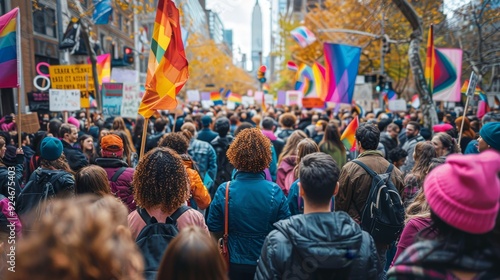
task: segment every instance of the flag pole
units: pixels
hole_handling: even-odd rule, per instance
[[[18,148],[22,148],[22,121],[21,117],[22,107],[22,94],[21,94],[24,90],[24,81],[22,68],[23,64],[22,62],[21,41],[21,30],[20,11],[18,7],[18,11],[16,21],[16,40],[17,58],[18,56],[17,63],[17,75],[18,81],[17,96],[18,106],[17,110],[18,116],[16,122],[18,138]]]
[[[174,111],[175,112],[174,115],[174,124],[173,122],[172,132],[175,132],[176,128],[177,119],[178,117],[176,112]]]
[[[144,154],[146,141],[148,128],[149,124],[148,125],[149,119],[150,118],[145,118],[144,123],[142,136],[141,141],[141,146],[139,159],[142,160]]]

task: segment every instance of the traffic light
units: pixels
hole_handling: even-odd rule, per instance
[[[376,86],[376,90],[377,92],[381,92],[384,89],[386,81],[385,83],[385,76],[383,75],[379,75],[378,78],[378,84]]]
[[[257,78],[260,83],[264,83],[268,80],[265,78],[265,74],[267,69],[267,67],[263,65],[261,66],[260,66],[257,72]]]
[[[387,34],[384,34],[382,37],[382,50],[384,54],[386,54],[390,53],[390,47],[389,38]]]
[[[134,50],[132,48],[125,46],[123,48],[123,61],[128,64],[130,65],[134,64]]]

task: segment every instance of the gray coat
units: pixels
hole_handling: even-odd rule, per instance
[[[405,174],[405,175],[409,173],[412,169],[415,163],[414,158],[413,160],[413,155],[416,144],[419,142],[425,141],[425,140],[419,133],[418,135],[412,138],[408,139],[402,147],[402,149],[406,151],[408,154],[407,158],[404,165],[399,169]]]

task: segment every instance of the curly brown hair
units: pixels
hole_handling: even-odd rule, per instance
[[[182,154],[186,154],[188,150],[189,144],[189,142],[187,138],[183,133],[184,132],[178,132],[174,133],[169,133],[164,135],[159,143],[158,147],[164,147],[172,149],[180,155]]]
[[[188,191],[189,183],[187,172],[179,155],[174,151],[168,148],[162,147],[158,147],[148,152],[136,167],[132,184],[134,187],[134,198],[137,206],[147,209],[160,208],[160,210],[166,213],[171,213],[181,206],[181,204],[185,202],[189,195]]]
[[[256,172],[261,172],[270,165],[272,159],[271,156],[271,143],[269,139],[263,135],[259,129],[255,128],[251,128],[240,131],[229,148],[226,154],[230,162],[236,169],[240,171],[258,173]]]
[[[282,126],[288,128],[293,128],[297,120],[296,116],[292,113],[285,113],[280,116],[279,121]]]
[[[110,195],[99,197],[92,195],[85,195],[70,199],[56,199],[44,204],[40,219],[32,225],[33,231],[23,234],[24,241],[20,243],[16,253],[16,273],[9,273],[7,279],[15,280],[28,279],[42,280],[55,279],[67,280],[74,279],[118,279],[122,280],[142,279],[143,259],[132,238],[127,223],[128,209],[114,197]]]

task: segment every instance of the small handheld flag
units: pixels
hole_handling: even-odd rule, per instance
[[[345,130],[342,134],[341,139],[346,149],[350,151],[354,151],[356,147],[355,144],[355,135],[356,131],[359,126],[359,119],[355,117],[349,124]]]

